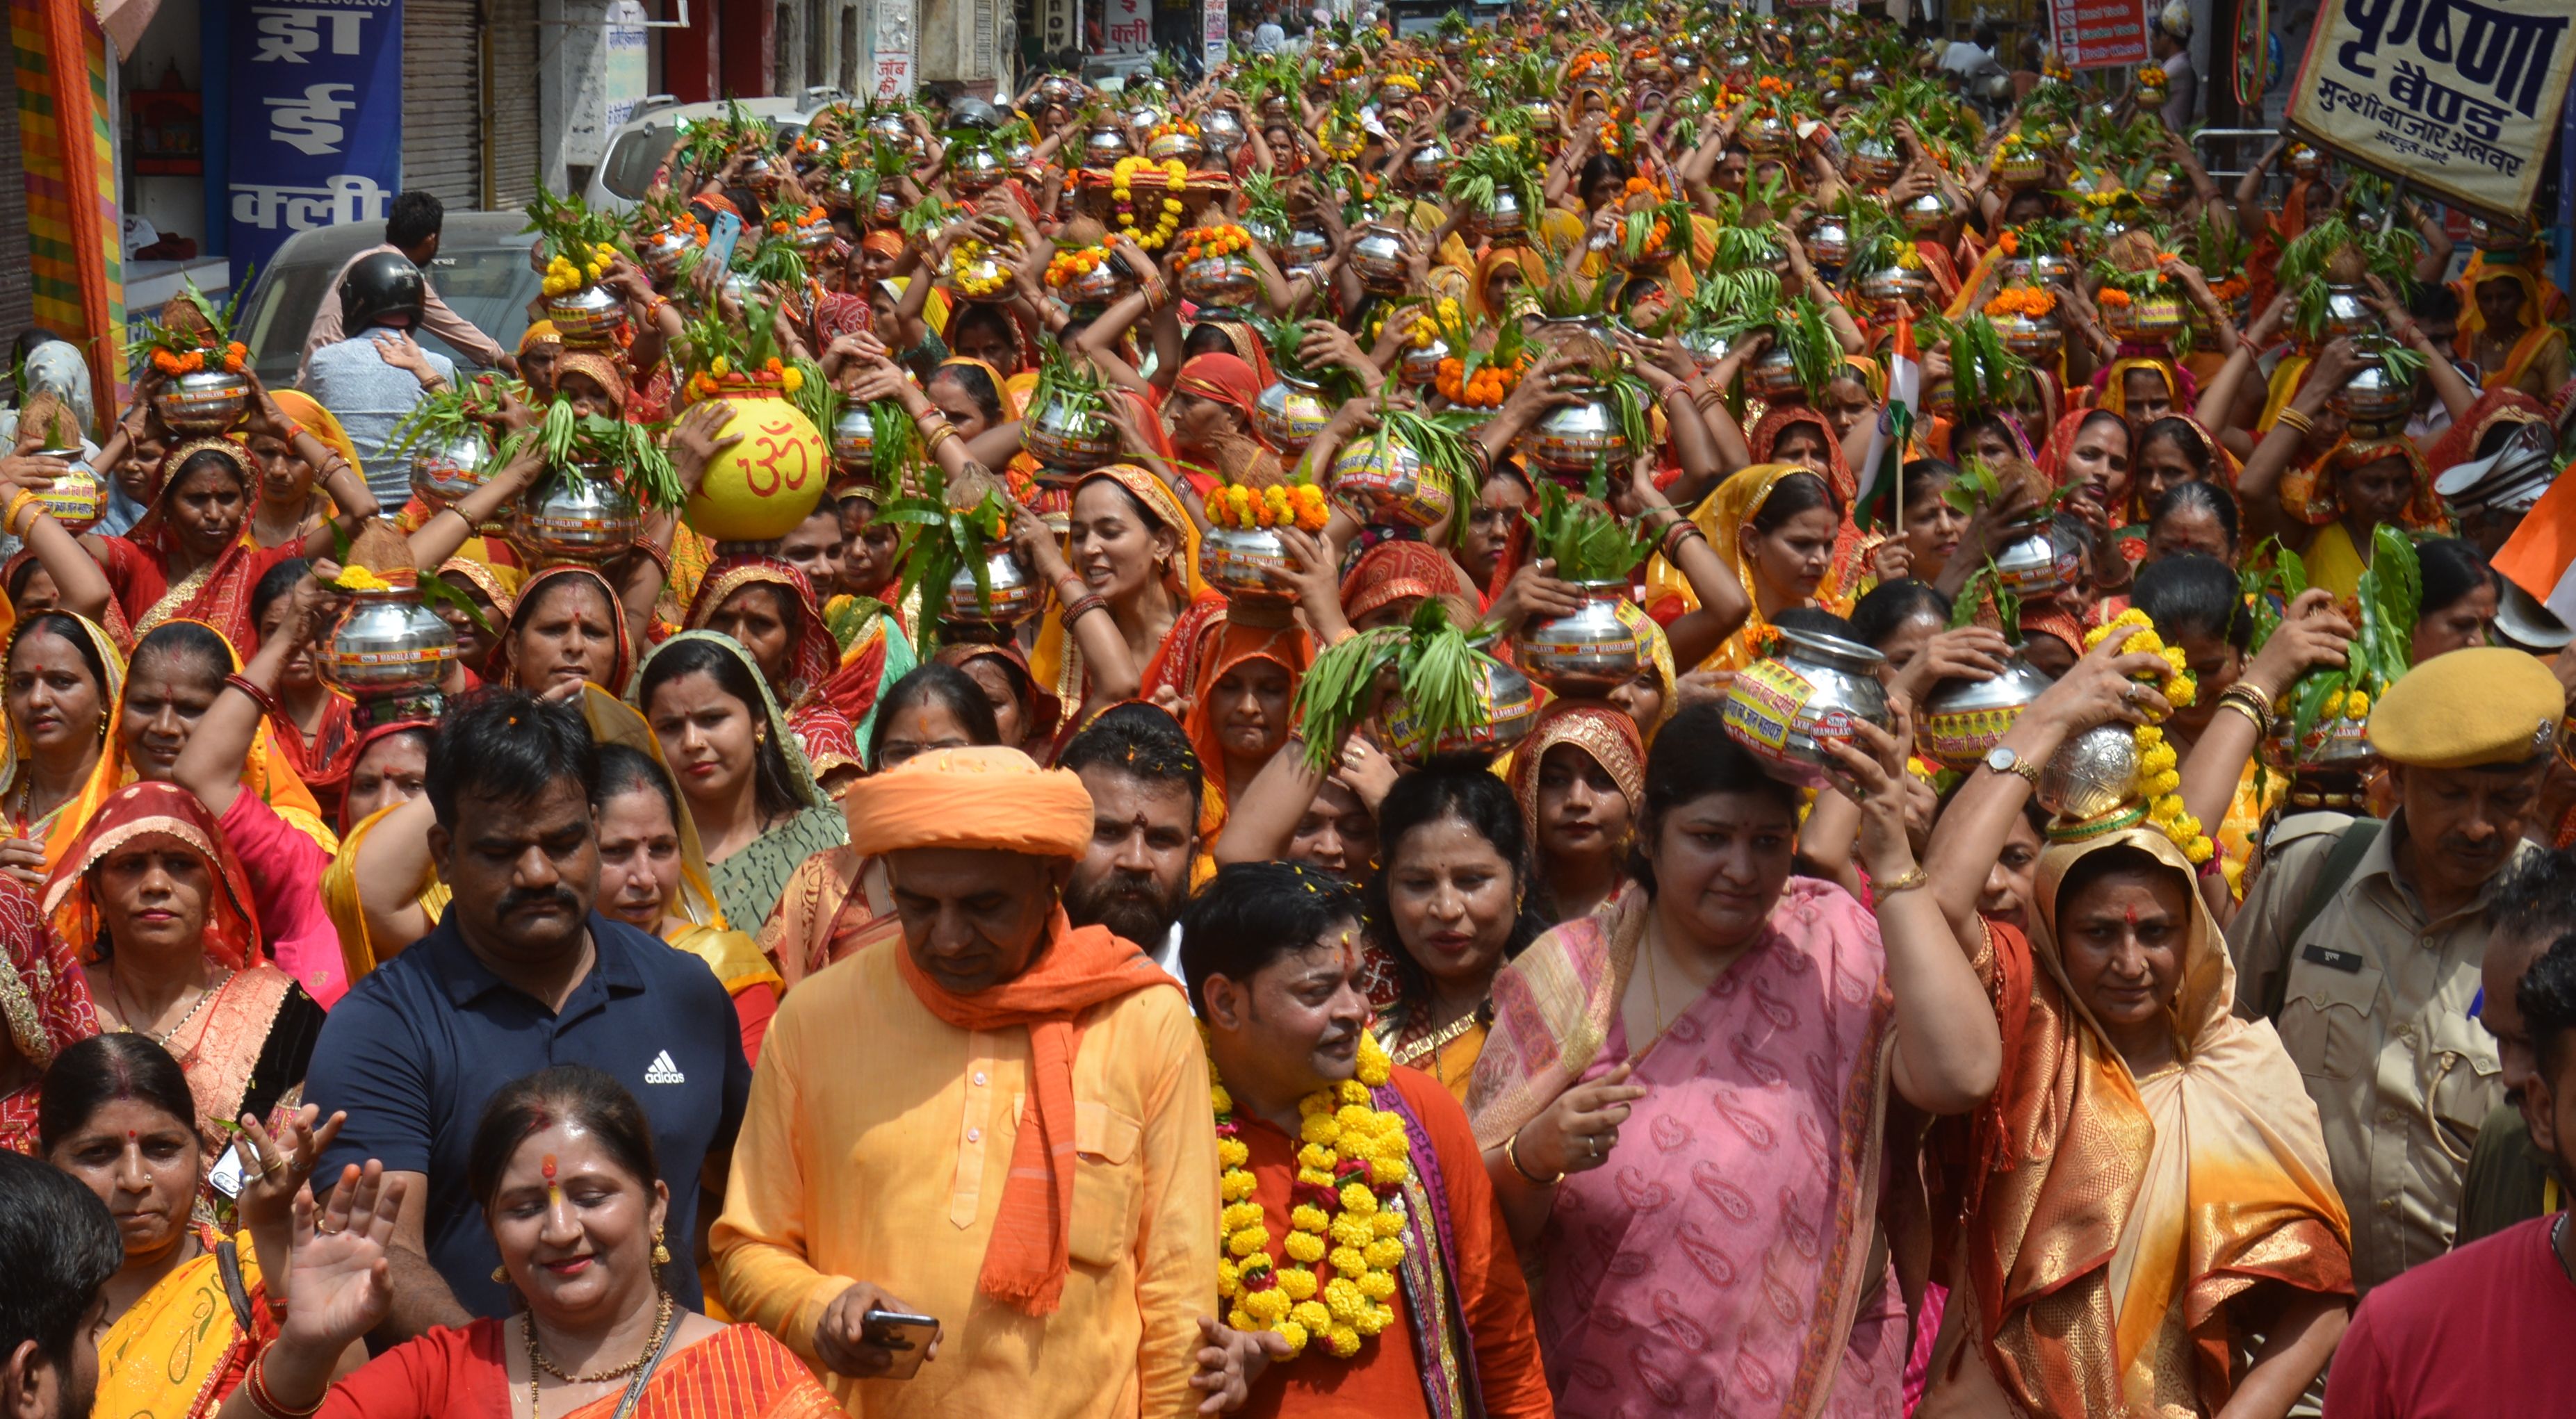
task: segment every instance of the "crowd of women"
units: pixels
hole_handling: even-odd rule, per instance
[[[751,1062],[778,1007],[897,909],[839,802],[858,782],[940,749],[1004,745],[1047,765],[1116,706],[1167,714],[1201,781],[1169,884],[1141,872],[1113,924],[1167,964],[1186,892],[1224,892],[1229,864],[1293,860],[1357,887],[1374,1037],[1471,1118],[1555,1407],[1565,1412],[2286,1414],[2320,1383],[2363,1279],[2306,1065],[2241,1004],[2229,933],[2289,823],[2391,814],[2381,703],[2468,647],[2546,665],[2570,632],[2489,565],[2554,473],[2568,314],[2529,226],[2475,223],[2464,271],[2436,211],[2288,141],[2223,188],[2164,118],[2160,74],[2029,72],[1983,109],[1948,87],[1934,52],[1873,17],[1766,18],[1676,1],[1518,10],[1493,28],[1331,27],[1193,82],[1147,73],[1113,93],[1048,74],[1010,105],[834,106],[790,134],[738,115],[683,132],[639,211],[538,207],[547,296],[503,373],[462,376],[417,348],[421,278],[399,254],[361,257],[340,293],[348,341],[395,379],[401,424],[257,382],[208,430],[185,391],[242,360],[210,305],[173,305],[118,410],[70,345],[26,341],[6,501],[6,742],[0,761],[0,1143],[68,1170],[111,1205],[125,1252],[106,1293],[98,1415],[293,1414],[312,1377],[254,1363],[283,1334],[333,1333],[274,1282],[403,1204],[375,1165],[302,1187],[340,1124],[300,1102],[328,1012],[448,911],[423,796],[440,705],[501,685],[578,705],[600,747],[598,911],[703,959],[732,998]],[[623,1280],[592,1293],[529,1260],[572,1175],[601,1256],[659,1250],[670,1193],[636,1102],[612,1081],[575,1073],[505,1087],[481,1114],[466,1182],[528,1307],[527,1366],[479,1331],[349,1355],[322,1413],[839,1413],[787,1349]],[[436,685],[387,699],[348,626],[386,592],[445,623],[388,653],[435,665]],[[745,410],[786,405],[817,486],[756,540],[704,509],[764,504],[780,479]],[[2576,771],[2551,761],[2516,829],[2547,849],[2576,836]],[[537,1361],[585,1307],[618,1312],[594,1375]],[[1799,718],[1822,683],[1861,682],[1840,719]]]

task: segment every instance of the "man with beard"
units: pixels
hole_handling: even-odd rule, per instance
[[[508,688],[469,695],[440,726],[427,760],[428,850],[454,896],[438,928],[363,979],[334,1009],[316,1044],[304,1101],[349,1116],[316,1174],[336,1178],[343,1164],[378,1159],[421,1203],[404,1207],[390,1251],[395,1303],[380,1340],[509,1313],[509,1292],[479,1199],[468,1195],[466,1163],[477,1119],[500,1086],[557,1064],[590,1064],[618,1078],[650,1117],[663,1180],[670,1186],[668,1243],[684,1262],[666,1271],[666,1283],[680,1304],[702,1308],[697,1268],[685,1261],[701,1203],[700,1168],[733,1144],[751,1077],[729,996],[699,959],[593,909],[600,866],[591,803],[599,779],[595,748],[579,710]]]
[[[2481,1125],[2467,1164],[2454,1245],[2465,1246],[2520,1222],[2558,1209],[2546,1157],[2535,1150],[2523,1111],[2526,1091],[2537,1068],[2531,1040],[2518,1005],[2518,985],[2530,968],[2557,939],[2576,930],[2576,854],[2562,850],[2529,854],[2500,881],[2490,901],[2491,933],[2482,963],[2478,1016],[2497,1046],[2504,1099]]]
[[[2336,1350],[2323,1410],[2337,1419],[2454,1419],[2503,1413],[2576,1413],[2576,1369],[2562,1358],[2567,1336],[2576,1332],[2576,1232],[2563,1209],[2519,1223],[2410,1272],[2373,1293],[2360,1307]],[[2576,937],[2560,937],[2517,984],[2517,1003],[2533,1051],[2533,1072],[2523,1092],[2522,1108],[2533,1143],[2562,1187],[2576,1179]]]
[[[895,913],[872,922],[850,952],[788,992],[770,1029],[713,1241],[726,1307],[814,1362],[845,1409],[875,1419],[1007,1414],[1017,1419],[1174,1418],[1196,1406],[1189,1375],[1217,1264],[1216,1145],[1203,1052],[1177,985],[1132,943],[1099,926],[1071,926],[1059,898],[1094,834],[1094,807],[1075,773],[1042,769],[1015,748],[934,749],[854,783],[847,800],[852,851],[885,861]],[[930,1329],[885,1319],[887,1312],[930,1318]]]
[[[100,1199],[74,1178],[37,1159],[0,1150],[0,1274],[10,1279],[0,1290],[0,1415],[13,1419],[84,1419],[91,1412],[100,1369],[97,1345],[105,1303],[104,1286],[124,1262],[124,1248],[116,1222]]]
[[[2432,657],[2396,681],[2369,716],[2371,745],[2388,763],[2399,806],[2384,825],[2369,819],[2272,842],[2270,862],[2227,931],[2238,971],[2237,1014],[2272,1021],[2320,1113],[2337,1191],[2351,1204],[2353,1278],[2360,1293],[2450,1249],[2467,1159],[2481,1125],[2503,1096],[2497,1043],[2472,1012],[2493,927],[2496,884],[2509,866],[2541,849],[2526,841],[2564,709],[2564,693],[2545,663],[2517,650],[2481,646]]]
[[[1176,980],[1181,978],[1177,922],[1189,888],[1192,864],[1199,851],[1198,823],[1202,802],[1201,765],[1186,734],[1165,710],[1131,702],[1105,711],[1068,744],[1057,764],[1078,774],[1093,804],[1093,833],[1083,858],[1075,865],[1064,896],[1064,910],[1073,926],[1101,925],[1146,950]]]
[[[1552,1414],[1525,1282],[1465,1110],[1427,1073],[1394,1065],[1369,1032],[1359,892],[1336,876],[1304,863],[1268,862],[1226,865],[1182,914],[1185,979],[1207,1029],[1227,1244],[1217,1277],[1227,1324],[1200,1353],[1198,1384],[1254,1416],[1481,1413],[1499,1419]],[[1299,1362],[1270,1373],[1270,1362],[1294,1356]]]

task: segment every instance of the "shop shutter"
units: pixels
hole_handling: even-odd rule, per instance
[[[486,0],[489,21],[485,39],[491,82],[485,91],[492,134],[487,210],[517,209],[532,199],[536,189],[540,144],[538,52],[539,40],[536,0]]]
[[[403,9],[403,116],[402,139],[403,188],[432,192],[450,209],[469,210],[481,206],[481,112],[475,0],[406,0]]]

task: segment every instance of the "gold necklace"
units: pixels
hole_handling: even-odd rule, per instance
[[[595,1384],[626,1377],[638,1371],[659,1353],[668,1334],[675,1308],[673,1298],[665,1291],[659,1299],[655,1326],[641,1352],[630,1362],[592,1375],[574,1376],[555,1366],[543,1353],[539,1345],[532,1312],[525,1319],[526,1346],[530,1364],[530,1419],[537,1419],[539,1412],[539,1370],[566,1384]]]
[[[1401,1045],[1390,1052],[1393,1064],[1408,1065],[1426,1056],[1430,1056],[1430,1068],[1436,1080],[1445,1083],[1445,1075],[1440,1071],[1438,1052],[1472,1028],[1485,1018],[1487,1006],[1481,1006],[1420,1040]]]
[[[115,973],[111,969],[110,988],[120,1015],[126,1018],[120,1033],[136,1033],[145,1035],[152,1043],[166,1047],[170,1041],[232,977],[233,972],[227,967],[213,986],[202,988],[198,998],[181,1017],[166,1030],[156,1034],[145,1030],[137,1030],[130,1022],[138,1012],[131,1011]]]

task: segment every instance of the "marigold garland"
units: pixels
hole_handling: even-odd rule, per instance
[[[2045,318],[2055,310],[2057,302],[2054,294],[2041,287],[2005,287],[1984,305],[1983,309],[1989,316],[2025,315],[2034,320]]]
[[[1060,288],[1098,269],[1111,255],[1106,244],[1079,248],[1061,249],[1051,257],[1044,278],[1049,287]]]
[[[1239,225],[1219,224],[1194,228],[1183,236],[1182,261],[1184,265],[1244,253],[1251,249],[1253,239],[1248,231]]]
[[[1410,1177],[1409,1142],[1400,1114],[1372,1107],[1371,1089],[1386,1085],[1392,1065],[1383,1047],[1363,1031],[1359,1041],[1356,1077],[1317,1091],[1300,1101],[1301,1138],[1284,1261],[1275,1260],[1234,1106],[1211,1059],[1208,1072],[1221,1162],[1219,1294],[1230,1303],[1227,1324],[1239,1331],[1275,1330],[1287,1340],[1292,1360],[1318,1335],[1335,1356],[1346,1358],[1393,1322],[1398,1267],[1407,1253],[1402,1183]],[[1313,1267],[1319,1260],[1332,1266],[1333,1279],[1320,1282]]]
[[[1116,221],[1120,230],[1132,236],[1142,249],[1155,252],[1167,244],[1178,230],[1183,205],[1179,197],[1188,180],[1187,164],[1176,158],[1159,163],[1146,158],[1132,156],[1120,159],[1112,169],[1112,191]],[[1167,179],[1160,214],[1152,228],[1140,228],[1136,216],[1133,188],[1136,177],[1142,173],[1158,173]]]
[[[1322,488],[1308,482],[1251,488],[1236,483],[1222,487],[1206,500],[1206,511],[1210,521],[1220,527],[1238,530],[1250,530],[1292,525],[1309,533],[1321,533],[1329,521],[1331,508]]]
[[[951,250],[947,274],[950,283],[961,295],[969,297],[989,296],[1005,289],[1010,285],[1012,272],[1008,266],[996,261],[996,272],[989,276],[970,275],[968,270],[973,264],[991,258],[986,244],[970,237],[958,241]]]
[[[2146,818],[2181,847],[2190,863],[2209,862],[2216,849],[2198,819],[2186,810],[2179,795],[2178,755],[2157,725],[2137,725],[2133,732],[2139,760],[2136,785],[2146,804]],[[2196,697],[2196,683],[2181,648],[2163,644],[2147,614],[2133,608],[2084,637],[2088,651],[2115,634],[2124,635],[2121,654],[2153,653],[2162,657],[2169,669],[2163,677],[2141,677],[2141,683],[2161,678],[2160,691],[2173,708],[2189,707]]]
[[[1530,366],[1531,358],[1526,352],[1510,366],[1485,365],[1471,378],[1466,376],[1462,357],[1450,356],[1440,361],[1435,370],[1434,388],[1453,405],[1475,408],[1499,408]]]

